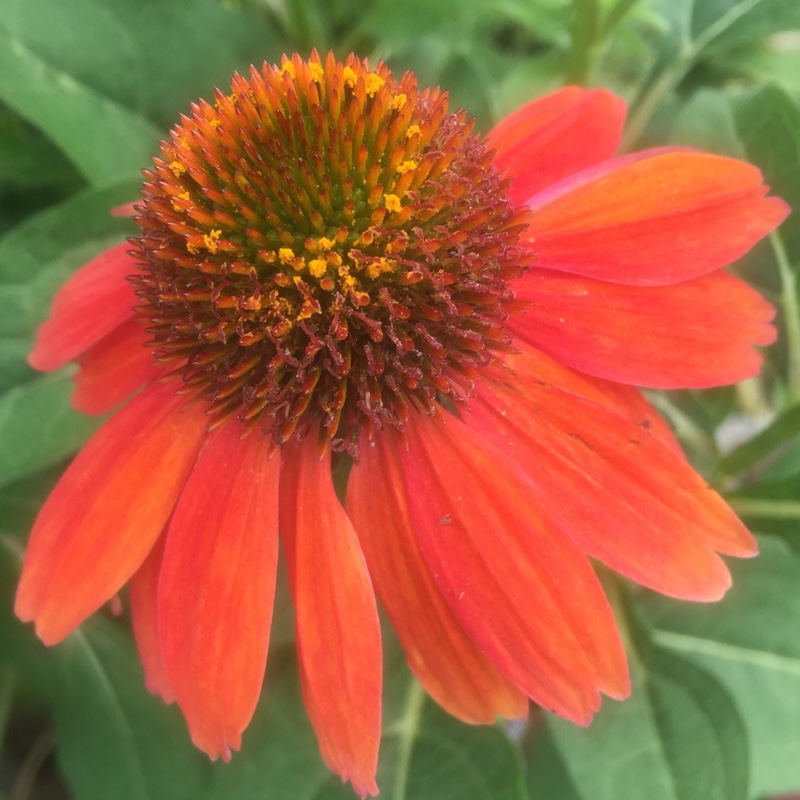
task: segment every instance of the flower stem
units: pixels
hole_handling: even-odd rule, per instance
[[[407,694],[403,716],[399,719],[394,727],[394,731],[398,737],[398,749],[397,764],[392,794],[393,800],[405,800],[413,745],[419,730],[421,714],[425,699],[425,693],[420,683],[412,676]]]
[[[567,82],[583,84],[588,83],[593,64],[595,52],[598,42],[598,35],[600,28],[600,10],[598,0],[573,0],[573,13],[571,29],[571,41],[566,76]]]
[[[695,60],[705,48],[732,25],[759,4],[763,0],[743,0],[717,19],[715,23],[709,26],[692,41],[684,41],[672,60],[634,105],[634,109],[629,119],[623,146],[625,150],[631,149],[638,140],[663,99],[682,79],[692,66]]]
[[[800,502],[779,500],[751,498],[728,498],[729,504],[739,515],[766,518],[776,520],[800,520]]]
[[[599,40],[604,41],[625,16],[640,0],[618,0],[615,6],[612,7],[605,19],[602,23],[600,29]]]
[[[779,234],[771,233],[770,240],[778,268],[781,282],[781,296],[780,301],[785,323],[788,355],[788,381],[789,389],[792,398],[800,397],[800,304],[798,300],[798,289],[796,276],[792,268],[783,242]]]

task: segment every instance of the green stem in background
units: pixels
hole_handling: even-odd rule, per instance
[[[746,0],[739,3],[722,16],[693,40],[685,42],[656,79],[634,103],[632,112],[629,118],[623,143],[623,149],[627,151],[634,148],[656,110],[666,95],[675,88],[693,65],[698,55],[733,24],[762,2],[762,0]]]
[[[751,498],[734,498],[726,498],[730,505],[739,516],[757,517],[776,520],[800,520],[800,502],[779,500]]]
[[[784,318],[786,333],[786,343],[788,354],[788,384],[791,398],[795,399],[800,397],[800,304],[798,300],[798,287],[795,273],[792,269],[784,244],[779,234],[771,233],[770,240],[778,268],[781,284],[781,293],[780,302]]]
[[[426,694],[420,683],[411,677],[403,715],[392,728],[392,733],[398,736],[398,751],[396,771],[391,797],[395,800],[405,800],[413,746],[419,731],[422,711],[424,705]]]
[[[718,449],[714,440],[692,418],[676,405],[665,394],[648,394],[648,398],[654,406],[672,425],[678,438],[687,444],[692,451],[705,459],[711,464],[715,463],[719,456]]]
[[[600,28],[600,13],[599,0],[573,0],[573,8],[572,21],[570,32],[571,41],[566,72],[566,80],[570,83],[586,84],[589,80],[598,42],[598,35]]]
[[[611,9],[600,27],[599,40],[604,42],[610,34],[622,20],[625,16],[640,0],[619,0]]]
[[[16,682],[15,676],[12,670],[8,667],[0,670],[0,751],[5,738]]]
[[[329,45],[327,32],[324,27],[320,14],[311,9],[307,0],[287,0],[287,13],[293,41],[297,50],[304,53],[315,47],[324,53]]]

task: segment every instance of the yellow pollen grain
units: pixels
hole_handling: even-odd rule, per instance
[[[291,248],[279,248],[278,252],[278,256],[281,263],[285,265],[290,265],[295,258],[295,254]]]
[[[187,250],[190,254],[197,254],[199,251],[199,247],[190,242],[187,242],[186,246]]]
[[[385,84],[385,80],[380,76],[375,73],[371,73],[366,76],[365,85],[366,91],[369,96],[372,96]]]
[[[416,160],[411,159],[402,162],[397,166],[396,171],[400,174],[404,174],[409,171],[416,169],[420,165]]]
[[[410,138],[415,135],[421,133],[421,129],[419,125],[413,124],[406,129],[405,134],[406,138]]]
[[[178,195],[178,197],[184,200],[189,201],[190,199],[190,192],[188,191],[184,191]]]
[[[392,98],[389,104],[389,108],[393,110],[400,110],[404,106],[408,99],[407,95],[404,93],[399,93]]]
[[[391,272],[395,270],[397,263],[395,260],[382,257],[376,261],[372,262],[367,269],[367,274],[373,279],[384,273]]]
[[[343,80],[346,86],[353,88],[357,81],[357,75],[355,71],[349,66],[345,66],[343,70]]]
[[[326,252],[331,250],[335,246],[336,242],[335,240],[325,237],[321,237],[318,241],[318,247],[320,252]]]
[[[173,160],[169,165],[169,169],[174,173],[175,177],[179,177],[179,176],[187,171],[185,166],[176,160]]]
[[[217,240],[221,237],[222,231],[218,229],[213,229],[210,233],[203,236],[203,240],[206,248],[212,253],[216,253],[218,249]]]
[[[294,64],[289,61],[285,61],[281,66],[280,70],[281,74],[288,74],[293,80],[296,75]]]
[[[402,208],[400,199],[397,195],[391,194],[387,194],[384,196],[385,208],[390,212],[399,212]]]
[[[309,273],[315,278],[321,278],[327,271],[327,261],[324,259],[314,259],[308,262]]]
[[[209,122],[210,126],[215,129],[219,127],[221,125],[221,121],[217,118],[216,117],[209,120]]]
[[[322,66],[314,62],[310,62],[308,66],[312,81],[321,82],[324,75],[324,70]]]

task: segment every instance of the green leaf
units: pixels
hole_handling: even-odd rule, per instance
[[[695,40],[704,41],[704,49],[708,51],[722,49],[741,42],[764,37],[777,32],[794,28],[800,26],[800,4],[783,0],[693,0],[692,28]]]
[[[136,230],[130,220],[111,217],[112,207],[137,199],[139,183],[128,181],[105,189],[87,191],[24,222],[0,239],[0,307],[4,308],[0,320],[0,339],[12,353],[19,353],[19,340],[24,339],[30,346],[34,330],[47,316],[52,298],[60,285],[80,266],[104,249],[123,240]],[[0,347],[0,365],[7,360]]]
[[[641,605],[653,630],[654,641],[713,673],[733,696],[742,714],[750,743],[753,796],[776,794],[800,787],[800,724],[800,636],[800,559],[781,540],[761,537],[761,556],[754,561],[732,562],[733,588],[721,602],[711,605],[680,604],[654,595],[645,596]]]
[[[77,450],[101,422],[97,417],[89,417],[72,410],[68,403],[73,386],[68,372],[62,371],[38,377],[25,384],[0,394],[0,486],[4,486],[59,462]]]
[[[717,466],[722,474],[735,475],[744,470],[752,467],[764,459],[774,454],[776,450],[785,451],[793,445],[800,436],[800,403],[786,409],[763,431],[722,458]]]
[[[1,0],[0,5],[0,98],[20,114],[43,130],[69,157],[88,180],[96,184],[135,174],[148,163],[148,157],[158,143],[159,130],[141,115],[127,109],[78,80],[72,72],[51,64],[26,34],[29,6],[16,0]]]
[[[675,119],[669,138],[673,144],[694,147],[738,158],[744,157],[744,150],[738,131],[730,101],[724,93],[716,89],[704,88],[695,93],[681,108]]]
[[[747,741],[740,717],[729,695],[713,676],[696,665],[661,648],[641,641],[638,654],[631,657],[632,697],[620,703],[607,702],[590,726],[584,729],[552,716],[547,717],[548,728],[570,777],[581,797],[593,800],[747,800]]]
[[[780,89],[774,86],[766,86],[734,99],[733,108],[739,134],[749,158],[763,170],[767,182],[774,193],[784,198],[795,211],[781,229],[791,256],[796,259],[800,256],[800,219],[796,210],[800,208],[800,108],[795,101]]]

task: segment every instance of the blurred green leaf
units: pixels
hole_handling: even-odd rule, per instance
[[[800,405],[794,405],[785,410],[774,420],[770,426],[760,433],[722,458],[719,463],[719,469],[723,474],[735,475],[744,470],[750,468],[779,449],[784,450],[791,445],[793,441],[800,437]]]
[[[18,189],[39,186],[53,187],[61,185],[78,188],[79,184],[79,177],[70,163],[64,156],[39,130],[28,124],[6,107],[0,105],[0,189],[4,195],[11,187]],[[0,194],[0,206],[3,202],[3,198]]]
[[[19,534],[26,533],[30,528],[41,505],[61,473],[59,466],[44,471],[4,486],[0,488],[0,532]]]
[[[398,718],[385,724],[377,779],[381,799],[394,800],[525,800],[521,756],[499,728],[466,726],[449,716],[429,699],[419,685],[414,682],[410,684]],[[330,778],[309,800],[352,800],[352,789],[341,785],[336,778]],[[408,682],[411,678],[406,671],[403,678]]]
[[[38,377],[24,384],[0,394],[0,486],[7,485],[61,461],[80,447],[99,424],[98,418],[82,415],[69,407],[69,396],[73,387],[68,373],[64,371]]]
[[[43,130],[70,158],[88,180],[97,184],[135,173],[145,165],[159,138],[159,130],[140,115],[129,110],[77,80],[70,71],[53,66],[35,48],[35,43],[28,42],[16,22],[27,17],[18,11],[22,5],[16,0],[4,0],[0,5],[0,98],[20,114]]]
[[[703,47],[707,50],[722,49],[741,42],[763,37],[779,31],[800,27],[800,4],[783,0],[694,0],[692,4],[692,29],[695,41],[704,41]]]
[[[549,731],[578,793],[587,800],[743,800],[747,799],[747,741],[740,717],[729,695],[712,675],[685,659],[644,641],[639,641],[636,654],[631,654],[632,697],[621,703],[606,701],[589,728],[581,728],[552,716],[546,717]]]
[[[774,193],[784,198],[795,211],[781,229],[790,254],[795,259],[800,257],[800,156],[800,108],[796,102],[778,87],[766,86],[734,98],[733,109],[739,134],[749,158],[763,170],[767,182]]]
[[[130,220],[111,217],[112,207],[137,199],[139,183],[128,181],[105,189],[87,191],[24,222],[0,239],[0,304],[4,311],[0,318],[0,340],[6,343],[0,347],[0,364],[5,366],[18,351],[20,339],[31,345],[34,330],[47,316],[52,298],[60,285],[80,266],[104,249],[121,241],[136,230]]]
[[[756,796],[792,790],[800,786],[800,724],[800,637],[796,634],[800,628],[800,559],[780,540],[761,537],[761,556],[754,561],[732,562],[733,588],[721,602],[711,605],[682,604],[651,594],[643,595],[641,606],[654,630],[655,641],[713,673],[733,696],[741,712],[750,742],[752,793]]]
[[[739,158],[745,155],[730,100],[724,92],[716,89],[705,88],[698,91],[681,107],[679,112],[675,117],[670,136],[671,143],[689,146]]]
[[[199,94],[208,96],[216,85],[226,86],[233,71],[278,55],[280,49],[270,28],[258,17],[239,9],[227,8],[215,0],[182,0],[179,4],[149,0],[133,3],[122,0],[72,0],[68,5],[56,0],[0,0],[0,98],[44,131],[71,158],[87,179],[97,185],[138,173],[148,162],[166,128]]]

